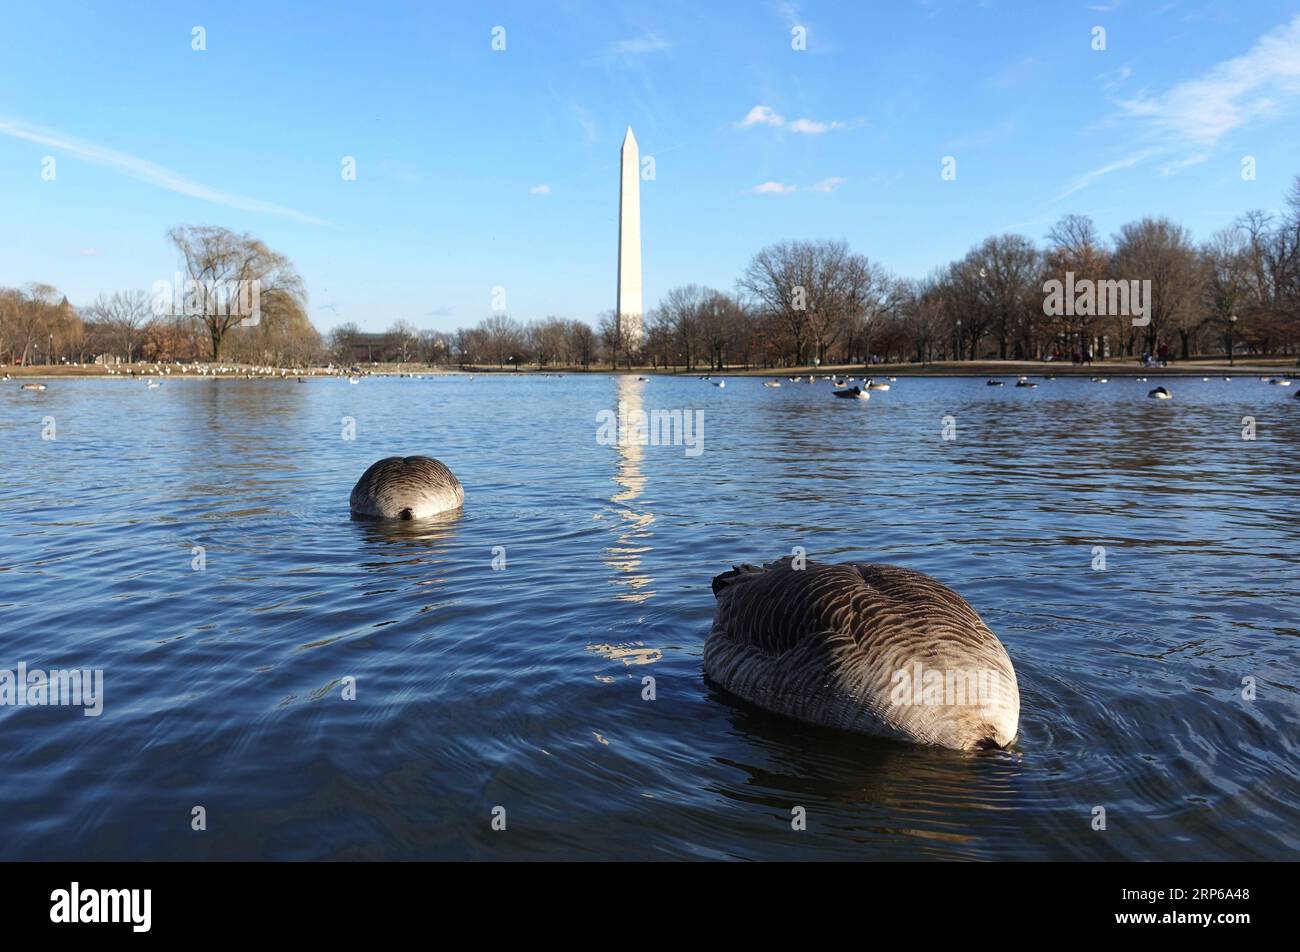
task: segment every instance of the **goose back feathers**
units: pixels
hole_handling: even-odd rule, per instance
[[[932,578],[911,570],[882,564],[820,564],[808,562],[799,570],[786,558],[759,568],[744,564],[713,579],[717,613],[704,650],[704,674],[721,688],[766,710],[810,723],[890,738],[957,749],[1005,747],[1014,739],[1018,726],[1019,698],[1015,673],[1005,648],[964,599]]]
[[[361,515],[389,519],[421,519],[458,508],[463,504],[464,494],[460,482],[442,462],[425,456],[394,457],[378,460],[366,470],[350,493],[351,512]]]

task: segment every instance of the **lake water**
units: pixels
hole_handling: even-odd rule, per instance
[[[1300,399],[1254,378],[1170,380],[1174,401],[1147,400],[1153,382],[1058,379],[1031,390],[986,387],[983,379],[903,378],[868,402],[830,399],[828,382],[763,388],[759,381],[575,376],[280,381],[170,379],[156,391],[132,380],[50,380],[47,392],[0,391],[0,669],[103,669],[103,714],[89,718],[73,707],[0,707],[0,858],[552,858],[1159,859],[1293,858],[1300,843],[1300,474]],[[813,560],[887,561],[925,571],[964,595],[1005,643],[1018,673],[1023,714],[1013,750],[968,754],[900,745],[793,724],[743,706],[704,684],[700,657],[714,608],[710,579],[736,562],[774,560],[801,545]],[[349,518],[348,491],[371,461],[390,454],[430,454],[449,464],[466,487],[463,513],[440,522],[386,525]],[[597,414],[622,402],[630,408],[703,411],[703,447],[617,445],[597,440]],[[791,830],[793,807],[807,809],[807,830]],[[1242,440],[1242,417],[1256,418],[1257,439]],[[206,810],[206,831],[190,829],[194,807]],[[505,807],[506,830],[492,830],[493,807]]]

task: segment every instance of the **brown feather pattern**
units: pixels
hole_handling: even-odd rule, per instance
[[[463,504],[464,495],[462,486],[453,473],[440,461],[424,456],[394,457],[378,460],[366,470],[353,489],[350,498],[351,511],[360,515],[391,519],[419,519],[456,509]]]
[[[862,563],[794,565],[789,557],[760,568],[740,566],[715,578],[716,616],[704,650],[705,675],[724,689],[760,707],[801,721],[881,736],[960,749],[1008,745],[1016,734],[1019,710],[1018,684],[1006,649],[963,598],[925,574],[894,566]],[[938,694],[923,691],[940,678]]]

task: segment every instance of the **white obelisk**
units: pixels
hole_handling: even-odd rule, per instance
[[[639,148],[629,125],[622,145],[620,168],[619,253],[617,298],[617,317],[623,338],[633,347],[639,347],[643,339],[643,318],[639,186]]]

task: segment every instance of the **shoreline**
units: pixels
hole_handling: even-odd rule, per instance
[[[1027,377],[1138,377],[1271,376],[1300,377],[1300,365],[1291,357],[1270,357],[1229,365],[1224,359],[1194,359],[1165,366],[1145,368],[1133,360],[1095,362],[1089,365],[1057,364],[1049,362],[994,361],[951,361],[926,364],[880,364],[867,369],[859,365],[827,365],[823,367],[694,369],[690,371],[634,367],[630,369],[602,367],[508,368],[483,367],[461,368],[386,365],[351,374],[326,367],[296,369],[232,366],[224,373],[213,372],[212,365],[136,364],[109,372],[102,366],[35,365],[0,368],[9,379],[192,379],[196,380],[241,379],[278,380],[379,376],[392,377],[520,375],[630,375],[674,378],[743,377],[783,380],[813,377],[968,377],[972,378]]]

